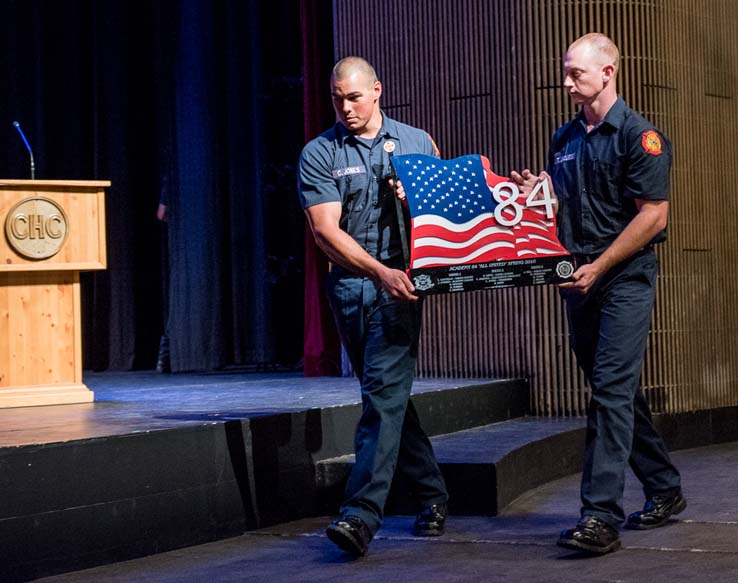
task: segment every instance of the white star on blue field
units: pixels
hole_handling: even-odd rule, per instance
[[[411,214],[414,217],[425,214],[433,214],[444,218],[455,223],[464,223],[483,213],[493,213],[496,204],[486,183],[480,157],[473,155],[464,156],[450,160],[443,160],[427,155],[414,154],[393,157],[393,162],[397,174],[405,189]]]

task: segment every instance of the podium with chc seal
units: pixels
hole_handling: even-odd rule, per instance
[[[107,181],[0,180],[0,225],[4,231],[0,241],[0,408],[92,402],[94,395],[82,382],[80,271],[106,269],[106,254],[104,188],[111,184]]]

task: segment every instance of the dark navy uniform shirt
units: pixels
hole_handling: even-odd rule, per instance
[[[391,119],[383,114],[383,125],[376,138],[369,140],[355,136],[340,123],[305,145],[300,158],[298,176],[299,193],[303,209],[326,202],[341,202],[342,210],[340,226],[374,258],[391,267],[402,267],[403,255],[393,194],[387,184],[387,179],[391,173],[389,149],[395,155],[418,153],[436,155],[433,142],[426,132]]]
[[[652,200],[668,200],[670,167],[672,155],[670,142],[647,120],[635,112],[619,97],[600,124],[587,133],[587,123],[582,111],[554,134],[549,153],[548,167],[560,205],[557,217],[559,241],[573,254],[600,254],[606,250],[637,214],[635,199]],[[650,243],[665,241],[666,236],[663,230]]]

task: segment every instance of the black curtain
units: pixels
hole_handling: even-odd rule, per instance
[[[329,96],[329,85],[334,59],[332,0],[300,0],[302,35],[304,133],[306,142],[314,138],[335,123],[335,116]],[[324,290],[325,277],[328,272],[327,258],[315,243],[312,230],[307,226],[305,236],[304,341],[304,376],[341,375],[341,354],[340,341]]]
[[[0,63],[5,90],[0,93],[0,137],[7,153],[0,161],[0,177],[28,178],[28,158],[11,121],[19,120],[35,151],[38,179],[111,179],[106,198],[108,270],[83,275],[84,358],[86,368],[122,370],[153,367],[168,302],[173,370],[215,369],[230,365],[295,366],[302,352],[303,217],[294,190],[294,168],[302,143],[299,10],[288,0],[275,0],[267,4],[243,0],[161,0],[149,3],[116,0],[47,2],[2,1],[3,54]],[[155,212],[165,183],[171,217],[166,227],[156,220]],[[162,269],[168,254],[169,294],[161,294],[165,278]]]

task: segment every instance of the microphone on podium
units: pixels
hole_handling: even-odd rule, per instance
[[[18,121],[13,121],[13,126],[17,129],[29,153],[30,157],[30,163],[31,179],[34,180],[35,178],[35,166],[33,154],[31,147],[22,130]]]

